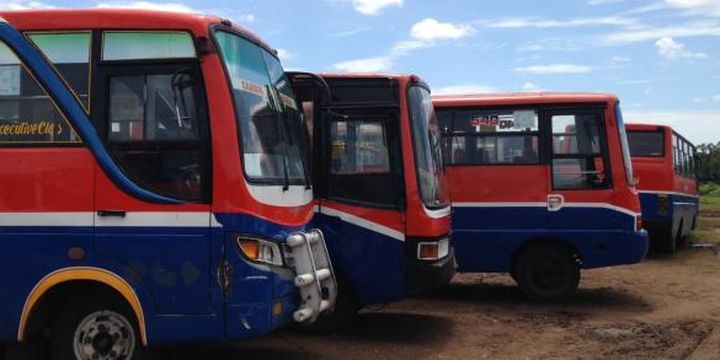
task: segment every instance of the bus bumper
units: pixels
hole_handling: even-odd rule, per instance
[[[582,248],[580,251],[583,264],[583,268],[587,269],[611,266],[633,264],[641,262],[644,260],[648,252],[649,246],[648,233],[644,230],[628,232],[607,238],[597,242],[593,242],[593,246],[589,248]]]
[[[419,260],[415,257],[410,258],[406,258],[406,294],[411,295],[420,293],[438,288],[447,285],[451,280],[455,274],[456,270],[456,263],[454,254],[454,250],[451,246],[448,256],[435,261],[423,261]]]
[[[234,303],[226,305],[225,322],[226,336],[230,339],[242,339],[262,335],[290,324],[293,320],[293,311],[298,307],[297,298],[297,291],[294,285],[292,273],[289,269],[279,268],[261,272],[255,272],[251,275],[236,279],[234,294]],[[248,263],[249,268],[254,266]]]

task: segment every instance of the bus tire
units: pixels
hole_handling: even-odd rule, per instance
[[[680,235],[682,232],[682,224],[681,222],[676,233],[671,229],[659,240],[661,240],[658,246],[658,250],[666,254],[673,254],[677,252],[678,247],[680,239]]]
[[[47,359],[48,355],[45,342],[27,340],[22,342],[14,342],[5,345],[5,357],[2,359],[9,360],[42,360]]]
[[[580,279],[580,265],[574,252],[562,246],[550,244],[545,244],[529,247],[520,254],[515,269],[515,278],[521,291],[532,300],[544,302],[550,302],[562,300],[569,298],[577,291]]]
[[[106,299],[93,299],[93,301],[80,301],[66,306],[57,317],[53,326],[51,347],[53,359],[58,360],[92,359],[97,358],[108,358],[132,360],[146,359],[146,351],[142,345],[137,323],[132,311],[124,302]]]
[[[361,307],[352,289],[348,280],[340,274],[336,274],[338,290],[335,306],[332,312],[323,315],[314,323],[304,327],[306,331],[317,334],[328,334],[335,333],[342,330],[355,320]]]

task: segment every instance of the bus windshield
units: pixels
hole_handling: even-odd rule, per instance
[[[630,148],[628,144],[628,138],[626,129],[623,118],[623,117],[619,102],[616,106],[616,119],[618,126],[623,158],[624,165],[627,183],[631,187],[636,185],[633,170],[630,152]]]
[[[409,102],[412,124],[413,141],[419,190],[422,201],[427,208],[436,209],[447,206],[449,202],[445,177],[443,173],[443,165],[439,127],[432,103],[430,91],[420,86],[412,86],[409,91]]]
[[[308,184],[308,178],[305,134],[301,116],[291,86],[278,59],[272,54],[250,40],[226,31],[217,31],[215,35],[232,86],[238,127],[241,138],[244,172],[250,182],[260,182],[270,184]]]

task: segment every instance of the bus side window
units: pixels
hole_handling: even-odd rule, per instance
[[[608,188],[610,182],[607,173],[608,167],[606,163],[604,140],[601,132],[604,128],[600,122],[603,118],[597,113],[578,113],[565,115],[555,115],[551,116],[552,128],[553,148],[552,161],[553,189],[560,190],[603,189]]]
[[[202,81],[191,36],[181,33],[134,33],[106,32],[103,38],[103,57],[99,67],[99,89],[94,92],[106,98],[101,102],[104,109],[95,113],[94,117],[111,153],[122,168],[135,182],[153,192],[173,198],[194,202],[209,202],[211,163],[209,137],[209,124]]]
[[[42,145],[79,144],[81,141],[64,116],[57,108],[49,95],[38,83],[14,52],[4,43],[0,42],[0,146],[13,146],[13,147]]]
[[[73,32],[51,33],[46,32],[36,33],[27,33],[26,35],[45,56],[63,78],[88,112],[90,109],[90,62],[91,34],[88,30],[84,32]]]
[[[399,157],[399,142],[392,140],[398,137],[389,133],[394,130],[392,118],[376,117],[378,118],[366,118],[334,119],[330,121],[328,131],[329,139],[327,152],[329,152],[328,177],[328,196],[335,199],[376,205],[384,207],[396,207],[399,203],[400,190],[398,182],[397,169],[401,167],[395,163]]]

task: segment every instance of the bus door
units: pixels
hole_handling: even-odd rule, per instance
[[[547,144],[550,168],[548,181],[547,216],[548,226],[551,231],[593,230],[618,227],[613,216],[608,217],[608,213],[612,213],[610,207],[613,197],[612,178],[610,168],[604,109],[600,107],[579,107],[570,109],[547,110],[543,112],[543,122],[547,124],[545,132],[550,140]]]
[[[332,94],[322,89],[305,87],[295,78],[295,88],[313,132],[313,178],[317,208],[316,224],[324,231],[334,266],[341,279],[348,280],[352,289],[363,289],[355,292],[361,303],[379,303],[396,299],[404,295],[404,231],[405,227],[404,182],[401,159],[399,108],[396,102],[372,102],[352,101],[363,97],[354,92],[367,90],[331,86]],[[394,91],[397,95],[397,87],[383,87],[386,92]]]
[[[174,32],[151,33],[107,32],[102,35],[102,57],[95,68],[92,107],[95,126],[114,160],[131,180],[148,192],[176,200],[175,204],[160,204],[127,195],[99,170],[96,179],[96,248],[98,255],[111,259],[128,268],[151,292],[157,314],[206,314],[211,313],[210,288],[214,278],[210,263],[211,255],[210,229],[212,217],[210,204],[211,194],[211,162],[209,136],[209,120],[199,62],[195,54],[192,37],[188,33]],[[180,44],[176,47],[166,47],[166,43]]]

